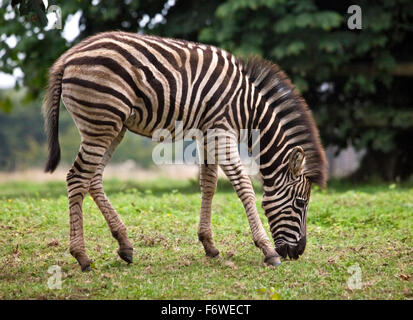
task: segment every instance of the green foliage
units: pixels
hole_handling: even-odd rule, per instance
[[[129,235],[134,248],[134,264],[128,265],[117,256],[117,244],[109,232],[104,218],[89,195],[84,200],[84,221],[87,252],[94,261],[95,268],[90,273],[82,273],[76,261],[69,253],[68,242],[69,237],[66,187],[64,181],[49,183],[9,182],[0,186],[0,299],[276,299],[411,299],[413,294],[411,280],[413,273],[411,250],[413,243],[413,186],[396,184],[359,186],[334,184],[326,191],[313,191],[308,213],[307,246],[304,255],[296,261],[285,261],[277,268],[265,267],[261,252],[253,243],[243,206],[227,181],[219,181],[218,191],[214,197],[212,218],[215,243],[221,254],[219,259],[206,259],[197,235],[201,199],[198,187],[187,181],[160,180],[146,182],[105,181],[104,185],[109,198],[127,226]],[[62,288],[58,290],[48,289],[49,267],[58,264],[62,269]],[[348,268],[357,264],[361,267],[361,289],[350,289],[347,282],[351,276]],[[258,205],[264,228],[268,231],[268,224],[262,210]],[[257,199],[261,199],[262,191],[258,191]]]
[[[29,21],[40,26],[41,27],[45,27],[47,24],[46,9],[44,4],[42,0],[19,0],[15,1],[12,1],[12,6],[13,8],[19,3],[18,11],[21,16],[25,16]]]
[[[32,123],[42,123],[40,109],[33,106],[29,106],[25,108],[14,107],[13,112],[9,114],[4,114],[0,113],[0,140],[2,145],[0,155],[0,170],[12,170],[18,168],[18,161],[32,164],[35,166],[40,164],[39,161],[32,161],[42,153],[39,149],[39,144],[44,140],[43,135],[43,127],[40,125],[33,126]],[[20,101],[26,92],[22,91],[18,92],[12,91],[3,93],[5,100],[16,107],[16,101]]]
[[[274,61],[287,71],[296,86],[303,94],[316,116],[324,144],[333,144],[344,147],[351,143],[360,149],[365,148],[369,151],[381,151],[389,157],[397,157],[395,150],[406,150],[412,154],[411,144],[403,138],[408,135],[413,136],[413,100],[408,88],[412,86],[412,72],[407,78],[395,77],[393,72],[399,63],[412,63],[411,57],[405,54],[412,49],[412,28],[408,21],[413,18],[413,7],[411,1],[383,1],[373,4],[363,0],[352,3],[345,1],[331,3],[308,0],[302,1],[245,1],[228,0],[218,6],[216,12],[217,22],[200,32],[200,40],[221,46],[241,56],[257,54]],[[359,4],[362,9],[362,31],[352,31],[347,28],[347,8],[352,4]],[[398,157],[392,164],[394,170],[391,179],[397,176],[407,178],[412,171],[399,169],[405,166]],[[321,90],[323,84],[328,84],[328,90]]]
[[[67,43],[61,36],[61,30],[44,30],[25,17],[19,16],[18,6],[13,10],[6,0],[0,8],[0,36],[2,41],[15,34],[18,41],[15,47],[4,46],[0,51],[0,71],[12,73],[15,68],[21,68],[25,76],[16,86],[25,85],[28,100],[34,99],[43,92],[46,81],[47,69],[59,55],[69,47],[87,36],[102,31],[118,29],[134,32],[141,32],[210,43],[226,49],[240,57],[247,57],[253,53],[278,63],[292,79],[299,91],[303,94],[316,117],[324,144],[332,144],[344,147],[351,143],[358,148],[366,148],[368,152],[379,151],[390,157],[397,157],[392,162],[395,169],[391,179],[397,177],[406,178],[412,171],[402,172],[398,170],[406,163],[398,155],[397,150],[406,150],[407,154],[413,155],[412,145],[406,136],[413,136],[413,114],[411,89],[413,70],[411,56],[413,41],[413,3],[409,0],[352,1],[280,0],[203,0],[199,1],[179,0],[172,7],[163,0],[131,0],[127,1],[100,1],[96,6],[87,1],[55,1],[62,9],[63,27],[70,15],[81,11],[80,34],[72,43]],[[347,8],[354,4],[360,5],[362,12],[362,30],[350,30],[347,26]],[[1,99],[0,106],[2,110],[10,112],[11,108],[10,101]],[[157,24],[153,18],[160,13],[163,19]],[[35,3],[36,1],[25,0],[21,3]]]

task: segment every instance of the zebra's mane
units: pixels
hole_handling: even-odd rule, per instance
[[[268,101],[274,101],[270,104],[275,108],[283,102],[288,101],[288,113],[293,112],[297,113],[301,116],[294,120],[294,124],[305,127],[308,134],[308,137],[302,146],[305,152],[304,173],[312,182],[317,184],[322,187],[325,187],[327,178],[327,162],[323,148],[321,144],[318,130],[311,112],[303,98],[299,94],[287,76],[277,65],[258,57],[252,57],[243,63],[244,69],[248,77],[262,93],[263,98]]]

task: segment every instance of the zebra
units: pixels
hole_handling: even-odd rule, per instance
[[[127,130],[150,138],[158,128],[168,129],[174,137],[178,134],[174,126],[175,121],[183,122],[183,131],[198,129],[204,132],[209,129],[221,129],[230,133],[224,143],[217,144],[213,149],[201,144],[202,151],[213,158],[220,154],[231,154],[234,160],[223,164],[200,162],[201,205],[198,236],[208,258],[220,255],[213,241],[211,225],[211,204],[217,186],[218,166],[227,175],[243,205],[248,219],[254,244],[261,250],[267,265],[279,266],[282,257],[296,259],[303,253],[306,243],[306,219],[311,187],[314,182],[323,188],[326,184],[326,158],[312,114],[286,75],[277,65],[258,57],[243,60],[217,47],[183,40],[115,31],[96,34],[83,40],[62,54],[49,70],[49,81],[43,104],[49,154],[45,171],[54,172],[60,160],[60,148],[58,138],[59,109],[61,100],[73,119],[81,137],[80,149],[66,178],[70,221],[70,252],[80,265],[82,271],[90,270],[91,261],[85,250],[82,205],[85,196],[88,192],[101,211],[113,236],[119,242],[118,256],[129,264],[133,261],[133,249],[126,227],[104,193],[101,174]],[[264,191],[262,206],[267,217],[275,246],[270,241],[259,217],[254,190],[250,178],[245,172],[236,149],[240,130],[259,130],[259,171]],[[255,148],[249,140],[250,149]]]

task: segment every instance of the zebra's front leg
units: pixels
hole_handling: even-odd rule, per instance
[[[219,255],[219,252],[215,246],[212,238],[211,217],[212,202],[213,196],[216,190],[217,185],[218,173],[218,168],[217,164],[200,164],[200,184],[202,195],[201,210],[200,215],[200,219],[198,231],[198,237],[202,244],[208,257],[215,257]]]
[[[243,166],[238,151],[236,137],[230,137],[225,144],[221,144],[218,148],[218,161],[221,167],[231,182],[238,196],[242,202],[246,212],[252,234],[252,237],[255,245],[260,248],[264,255],[264,262],[270,265],[277,266],[281,264],[280,256],[277,253],[273,247],[261,223],[256,205],[255,193],[250,180]]]
[[[128,236],[126,227],[118,214],[106,196],[103,187],[102,181],[104,168],[112,157],[114,151],[125,135],[126,127],[124,127],[116,138],[115,138],[110,146],[106,151],[98,167],[90,185],[89,192],[98,207],[102,213],[108,225],[112,235],[118,242],[119,245],[118,254],[122,259],[128,263],[133,263],[133,248]]]

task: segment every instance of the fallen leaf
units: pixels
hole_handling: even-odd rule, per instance
[[[225,260],[224,265],[232,269],[236,269],[236,268],[235,264],[231,261],[226,261]]]
[[[227,252],[226,257],[229,259],[235,255],[235,251],[231,250]]]
[[[281,300],[281,296],[277,293],[276,292],[271,295],[271,300]]]
[[[48,242],[47,246],[52,247],[57,246],[59,245],[59,241],[57,239],[53,239],[49,242]]]

